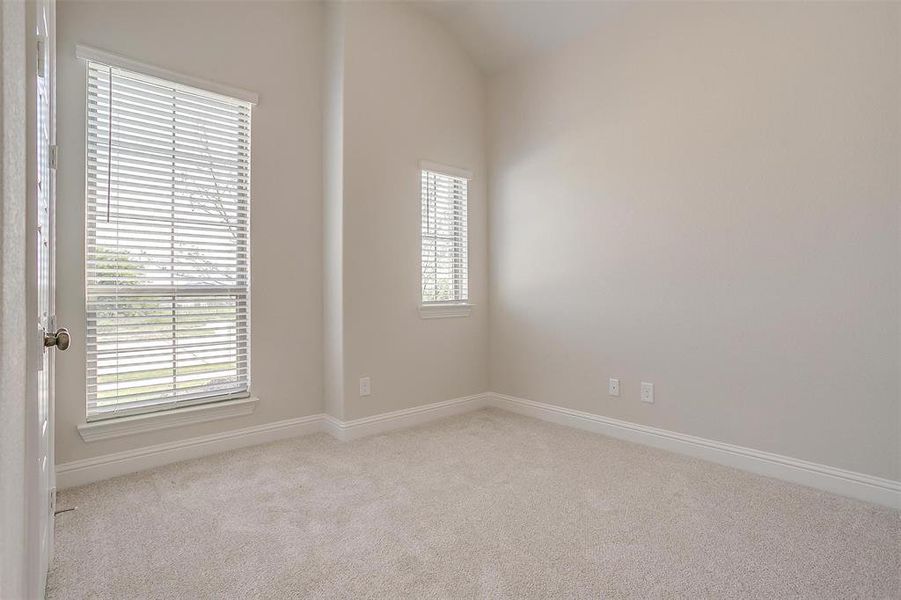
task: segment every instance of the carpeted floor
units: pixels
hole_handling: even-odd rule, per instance
[[[602,597],[667,598],[901,598],[901,520],[898,512],[689,458],[495,410],[486,410],[345,444],[321,434],[172,465],[63,492],[58,507],[80,506],[57,517],[57,549],[48,584],[48,598],[454,598],[598,598]]]

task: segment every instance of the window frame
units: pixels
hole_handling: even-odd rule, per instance
[[[425,319],[469,316],[472,308],[469,276],[470,272],[469,231],[468,211],[469,199],[469,191],[473,177],[472,171],[434,162],[422,160],[419,165],[420,197],[420,243],[419,247],[420,265],[419,308],[420,316]],[[423,180],[427,173],[432,173],[436,175],[456,179],[461,179],[465,182],[464,201],[466,220],[465,227],[461,235],[465,240],[465,283],[466,293],[465,297],[456,297],[451,300],[427,300],[423,297],[425,268],[423,257],[425,246],[425,239],[422,224],[424,216],[423,211],[425,207],[424,198]],[[454,286],[460,285],[455,281]]]
[[[84,432],[93,428],[110,437],[115,437],[119,422],[134,421],[141,427],[151,429],[221,418],[238,414],[250,414],[258,399],[251,397],[251,226],[250,222],[251,190],[251,126],[253,109],[259,102],[258,96],[252,92],[188,76],[81,45],[76,47],[76,56],[84,62],[87,82],[90,77],[91,63],[158,81],[160,85],[218,102],[225,102],[244,107],[247,113],[246,195],[243,200],[241,234],[244,238],[243,242],[236,242],[236,256],[243,254],[243,260],[238,261],[237,268],[245,272],[245,284],[235,286],[217,285],[211,297],[226,296],[229,289],[234,291],[237,312],[240,298],[243,294],[245,316],[235,316],[235,323],[245,322],[246,332],[243,342],[236,341],[235,358],[243,355],[246,366],[240,391],[217,393],[213,389],[206,395],[201,391],[181,399],[148,398],[145,404],[107,412],[91,410],[91,398],[96,405],[98,391],[89,392],[90,377],[86,379],[85,418],[87,425],[80,426],[81,435],[89,442]],[[89,259],[93,256],[88,249],[90,216],[86,206],[85,219],[84,287],[85,319],[90,319],[92,305],[89,301]],[[88,134],[91,130],[91,119],[88,113],[90,91],[86,83],[85,124],[85,180],[84,201],[86,205],[92,200],[88,184],[90,171]],[[191,295],[192,286],[172,284],[168,286],[137,286],[147,288],[147,294],[154,295],[164,288],[172,292],[173,299],[180,294]],[[99,359],[86,349],[84,360]],[[185,415],[177,419],[166,416],[174,413]]]

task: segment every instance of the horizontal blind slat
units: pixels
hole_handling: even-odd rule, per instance
[[[212,95],[205,91],[175,84],[156,77],[136,73],[123,68],[115,67],[92,61],[89,65],[88,72],[96,77],[106,76],[111,73],[116,77],[122,78],[129,85],[143,90],[148,93],[176,94],[182,97],[186,101],[193,102],[212,107],[218,106],[228,109],[242,108],[249,111],[249,105],[244,101],[229,99],[219,95]]]
[[[227,121],[238,119],[249,113],[242,107],[229,108],[217,107],[205,102],[194,102],[187,98],[176,93],[168,92],[161,88],[159,93],[136,84],[134,80],[113,75],[113,89],[116,99],[126,99],[130,102],[140,105],[147,105],[168,106],[177,100],[181,111],[193,114],[198,114]],[[110,93],[109,77],[102,74],[90,79],[88,85],[93,98],[101,102],[109,103]]]

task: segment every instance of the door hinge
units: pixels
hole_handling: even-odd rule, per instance
[[[46,66],[46,61],[44,49],[45,45],[45,41],[42,39],[37,39],[37,75],[42,78],[45,76]]]
[[[57,169],[58,165],[58,145],[54,144],[49,147],[49,161],[51,169]]]

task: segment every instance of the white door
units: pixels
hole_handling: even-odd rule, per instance
[[[57,328],[54,315],[54,275],[55,149],[55,8],[53,0],[39,0],[28,4],[34,14],[28,16],[29,37],[34,59],[29,61],[33,79],[29,85],[29,114],[34,116],[29,125],[29,149],[28,240],[30,247],[28,266],[30,317],[32,337],[29,341],[31,377],[35,377],[35,404],[27,409],[27,461],[31,466],[28,470],[28,582],[30,597],[43,597],[49,563],[53,549],[54,474],[53,445],[53,370],[56,351],[68,348],[68,332]]]

